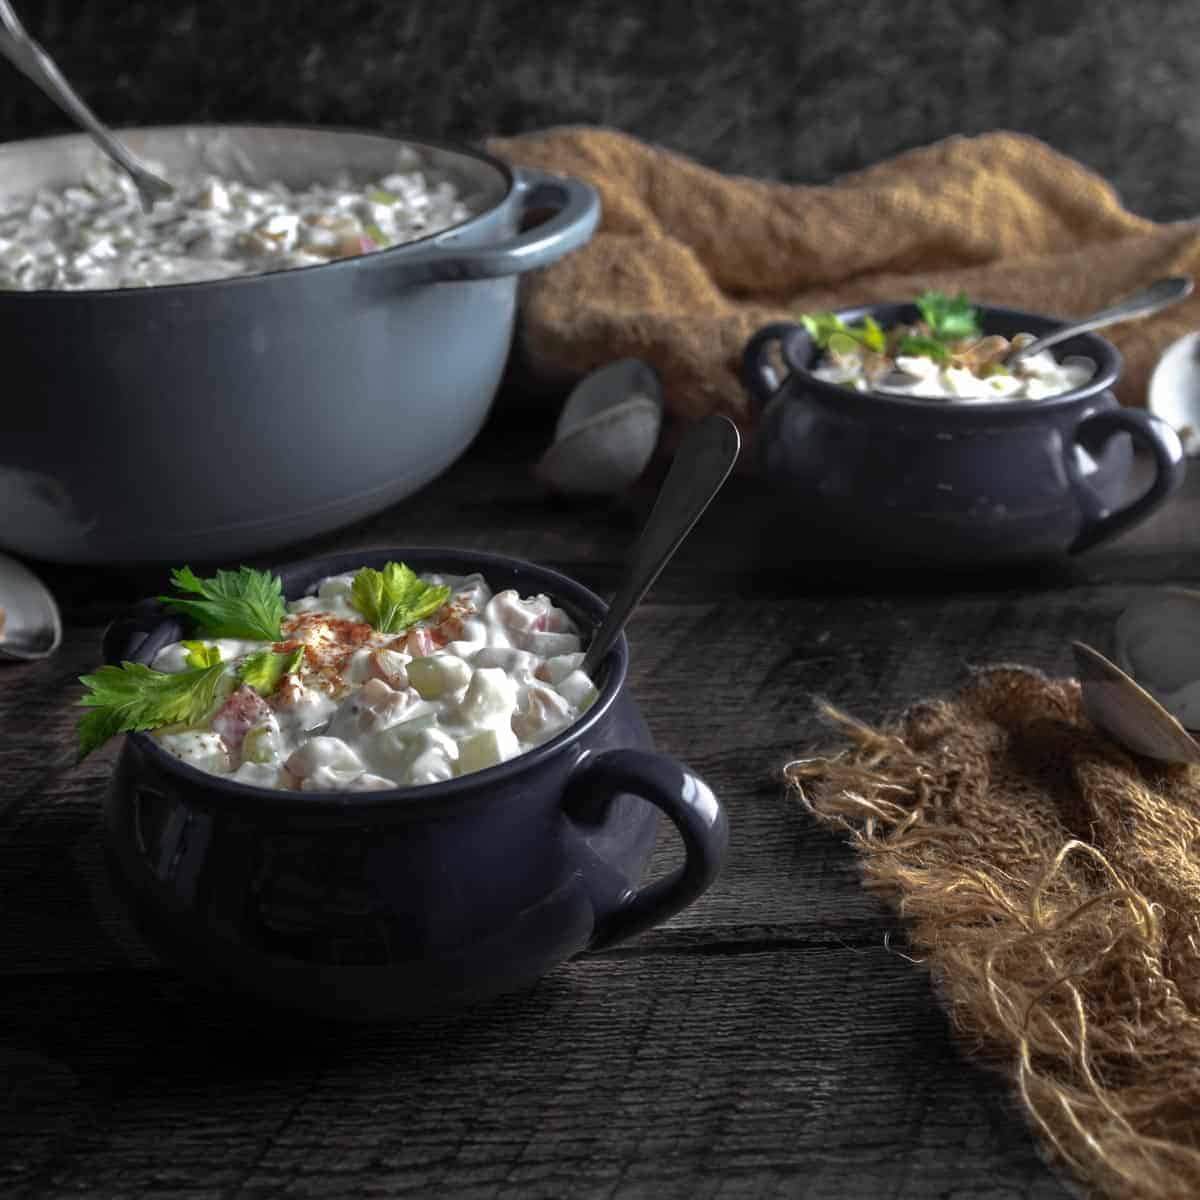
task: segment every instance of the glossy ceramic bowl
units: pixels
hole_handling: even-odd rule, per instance
[[[196,283],[101,291],[0,291],[0,346],[6,395],[21,400],[0,405],[0,546],[23,556],[77,564],[219,562],[271,550],[356,521],[407,496],[440,473],[467,448],[488,415],[509,353],[516,318],[518,275],[548,264],[588,241],[599,217],[598,195],[583,181],[511,167],[479,151],[364,132],[318,128],[220,125],[123,130],[123,140],[172,179],[203,170],[243,179],[303,186],[345,173],[362,181],[416,165],[435,179],[452,181],[473,215],[448,229],[395,247],[319,265]],[[99,153],[83,134],[0,144],[0,201],[77,181]]]
[[[758,456],[763,473],[788,499],[802,519],[834,533],[864,558],[970,566],[1039,561],[1083,551],[1120,534],[1161,506],[1183,481],[1184,459],[1178,436],[1167,423],[1140,410],[1121,407],[1111,391],[1122,364],[1113,344],[1094,334],[1082,334],[1054,346],[1055,356],[1086,355],[1098,365],[1095,376],[1082,387],[1047,399],[958,403],[853,391],[818,379],[811,373],[819,354],[804,327],[779,322],[763,328],[750,339],[743,354],[743,379],[759,409]],[[1048,333],[1063,323],[1041,314],[979,305],[984,334]],[[884,329],[919,318],[913,304],[877,304],[838,313],[849,324],[871,315]],[[1129,498],[1135,443],[1146,451],[1152,467],[1152,479],[1141,495]],[[785,369],[781,377],[773,362],[776,349]]]
[[[709,788],[687,768],[654,750],[650,735],[626,684],[628,648],[622,637],[601,668],[598,700],[564,733],[515,759],[444,783],[368,793],[300,793],[251,787],[199,771],[168,754],[147,733],[127,736],[106,802],[106,848],[112,881],[150,947],[206,987],[252,1001],[257,1007],[343,1020],[375,1019],[454,1009],[530,983],[559,962],[639,933],[693,902],[716,879],[728,840],[725,813]],[[547,594],[586,630],[596,627],[606,608],[598,597],[567,576],[500,555],[398,548],[313,559],[280,569],[285,593],[294,599],[324,576],[399,559],[418,570],[481,571],[494,589]],[[147,663],[183,630],[156,602],[143,602],[105,635],[105,658]],[[684,847],[684,863],[663,878],[639,885],[661,812],[676,826]]]

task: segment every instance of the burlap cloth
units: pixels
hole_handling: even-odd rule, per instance
[[[662,376],[668,411],[686,420],[721,411],[752,433],[750,405],[739,378],[741,352],[749,337],[766,322],[862,302],[911,299],[927,287],[1063,317],[1093,312],[1162,275],[1200,272],[1200,227],[1191,223],[1157,224],[1127,212],[1104,179],[1031,137],[1008,132],[948,139],[847,176],[832,186],[803,186],[722,175],[683,157],[605,128],[564,127],[489,143],[489,149],[507,161],[584,178],[598,189],[604,206],[600,230],[587,246],[527,278],[522,333],[524,350],[535,372],[565,380],[627,355],[647,360]],[[1162,314],[1107,331],[1126,359],[1117,396],[1125,404],[1143,405],[1152,364],[1171,340],[1200,325],[1200,295]]]
[[[847,742],[842,754],[790,763],[784,771],[795,791],[822,822],[848,830],[860,855],[863,875],[905,919],[915,954],[925,962],[969,1049],[1010,1071],[1028,1116],[1050,1150],[1097,1196],[1182,1199],[1200,1197],[1200,776],[1195,768],[1167,766],[1132,757],[1089,725],[1075,681],[1053,681],[1022,667],[980,670],[952,700],[918,702],[893,729],[877,731],[830,712]]]

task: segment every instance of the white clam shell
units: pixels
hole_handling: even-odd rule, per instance
[[[1145,756],[1168,762],[1200,763],[1200,747],[1178,720],[1122,670],[1088,645],[1076,642],[1073,646],[1084,706],[1092,722],[1128,749]]]
[[[1149,380],[1147,398],[1148,411],[1164,420],[1176,430],[1188,456],[1200,456],[1200,332],[1191,332],[1177,339],[1168,346],[1157,362]]]
[[[558,421],[553,442],[533,469],[536,475],[548,488],[565,495],[616,495],[630,487],[644,471],[656,448],[662,423],[662,389],[655,371],[639,359],[623,359],[592,372],[577,384],[568,397]]]
[[[1114,657],[1118,666],[1129,675],[1187,728],[1200,730],[1200,593],[1182,588],[1163,588],[1127,607],[1117,620],[1114,630]]]

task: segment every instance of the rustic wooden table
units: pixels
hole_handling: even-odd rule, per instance
[[[0,669],[0,1138],[0,1194],[14,1198],[69,1195],[195,1197],[757,1197],[1045,1199],[1070,1194],[1041,1159],[1004,1082],[965,1058],[921,968],[895,952],[903,937],[891,915],[859,885],[851,851],[805,816],[779,786],[778,768],[826,739],[813,707],[815,693],[866,719],[886,718],[917,697],[953,689],[969,663],[1018,661],[1065,675],[1073,637],[1104,647],[1112,619],[1138,588],[1199,574],[1200,470],[1164,511],[1118,542],[1046,571],[963,576],[877,571],[822,560],[802,526],[783,520],[753,478],[734,478],[650,594],[631,625],[632,685],[659,745],[710,780],[728,808],[732,841],[724,875],[695,906],[638,940],[559,968],[533,989],[465,1014],[393,1026],[323,1029],[300,1042],[263,1040],[215,1011],[143,949],[108,890],[100,844],[100,799],[115,747],[72,767],[77,676],[97,665],[100,632],[125,603],[161,589],[162,572],[44,568],[65,612],[65,644],[49,661]],[[409,543],[496,548],[561,568],[606,594],[653,495],[654,473],[625,502],[571,505],[546,499],[527,469],[548,434],[545,424],[504,408],[465,458],[440,480],[390,512],[300,551]],[[655,862],[668,863],[676,849],[665,836]]]

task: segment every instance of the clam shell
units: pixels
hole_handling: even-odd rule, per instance
[[[1200,592],[1168,586],[1126,607],[1114,626],[1114,659],[1119,666],[1187,728],[1200,730]]]
[[[1090,646],[1076,641],[1073,646],[1084,706],[1091,721],[1128,749],[1147,757],[1169,762],[1200,763],[1200,746],[1180,723],[1131,677]]]
[[[1166,348],[1153,369],[1148,385],[1147,410],[1174,427],[1188,456],[1200,456],[1200,333],[1191,332],[1177,339]]]
[[[662,423],[662,389],[655,371],[639,359],[622,359],[587,375],[571,392],[558,419],[553,442],[534,467],[535,476],[549,488],[564,495],[615,495],[627,489],[640,477],[655,452]]]

